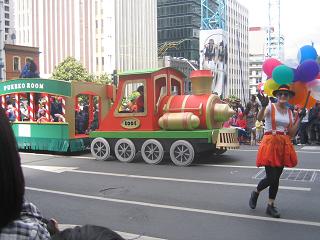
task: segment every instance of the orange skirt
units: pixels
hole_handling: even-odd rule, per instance
[[[283,167],[281,166],[290,167],[295,167],[298,161],[296,152],[289,136],[287,135],[264,135],[257,154],[256,164],[258,167],[262,166]]]

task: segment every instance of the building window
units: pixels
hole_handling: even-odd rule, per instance
[[[10,17],[9,13],[5,13],[5,18],[9,19]]]
[[[5,6],[5,11],[8,11],[9,13],[9,6]]]
[[[102,23],[104,23],[102,18],[101,21],[101,33],[105,32],[104,31],[104,24]]]
[[[31,57],[27,57],[25,58],[25,62],[26,64],[28,60],[32,60],[33,62],[33,58]]]
[[[5,4],[9,4],[9,0],[5,0]]]
[[[5,21],[5,26],[9,26],[10,24],[10,22],[9,21]]]
[[[104,66],[104,57],[102,57],[101,61],[102,59],[102,66]]]
[[[16,71],[20,71],[20,57],[13,57],[13,70]]]

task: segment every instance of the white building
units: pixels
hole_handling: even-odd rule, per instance
[[[13,4],[13,0],[0,0],[0,81],[4,80],[4,67],[5,63],[4,52],[3,48],[5,43],[14,43],[15,39],[14,28],[14,23]]]
[[[50,76],[56,66],[68,56],[72,56],[81,61],[90,73],[98,74],[104,72],[110,73],[115,69],[121,71],[156,67],[157,63],[156,1],[157,0],[110,0],[106,1],[102,0],[72,0],[68,1],[62,0],[15,0],[15,5],[17,44],[39,47],[40,53],[40,72],[42,76]]]
[[[270,28],[270,42],[269,39],[269,27],[250,27],[249,30],[249,76],[250,94],[257,94],[257,85],[261,82],[265,82],[267,77],[264,73],[262,69],[262,65],[266,58],[270,57],[275,58],[283,62],[284,58],[284,39],[281,35],[279,43],[279,38],[274,32],[273,28]]]
[[[228,36],[228,74],[227,91],[229,94],[229,96],[234,95],[238,97],[242,100],[248,101],[249,96],[248,61],[249,63],[248,29],[248,10],[244,6],[240,4],[235,0],[226,0],[226,21]]]

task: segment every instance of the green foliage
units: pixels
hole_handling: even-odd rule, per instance
[[[68,57],[63,61],[56,67],[55,68],[51,78],[55,79],[68,81],[75,80],[82,81],[86,81],[90,82],[94,80],[94,75],[90,75],[80,62],[75,59],[76,58],[70,57]]]
[[[78,95],[78,103],[82,105],[88,105],[89,103],[89,99],[88,95],[80,95],[82,94]]]
[[[239,99],[237,96],[233,95],[232,95],[227,98],[231,101],[235,101]]]
[[[111,75],[106,73],[102,73],[102,74],[96,77],[95,82],[100,83],[106,84],[110,84],[112,83],[112,79]]]

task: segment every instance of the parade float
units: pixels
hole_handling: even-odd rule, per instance
[[[184,75],[176,69],[170,68],[144,70],[123,73],[119,75],[119,83],[115,100],[111,108],[103,118],[99,129],[90,133],[92,139],[91,148],[92,155],[99,160],[105,160],[111,155],[115,156],[121,162],[132,162],[139,151],[144,161],[150,164],[159,164],[164,158],[166,152],[175,165],[182,166],[189,166],[195,158],[204,154],[222,154],[228,149],[235,149],[239,147],[236,129],[222,127],[223,123],[229,119],[235,112],[215,94],[211,94],[213,74],[210,70],[196,70],[191,73],[190,78],[192,82],[192,95],[184,95]],[[133,107],[138,100],[134,98],[129,104],[127,100],[130,89],[144,89],[140,96],[139,102],[143,102],[144,106],[139,112],[137,107]]]
[[[87,96],[89,103],[88,118],[88,122],[93,121],[93,114],[94,98],[97,103],[99,115],[105,115],[109,109],[111,96],[107,98],[108,88],[106,85],[84,82],[52,80],[53,79],[27,78],[16,79],[0,82],[0,100],[2,108],[6,109],[9,119],[12,123],[12,127],[16,137],[18,148],[24,150],[33,150],[63,152],[73,152],[86,150],[91,142],[87,134],[77,132],[76,125],[76,110],[78,107],[78,95]],[[59,110],[53,112],[54,107]]]

